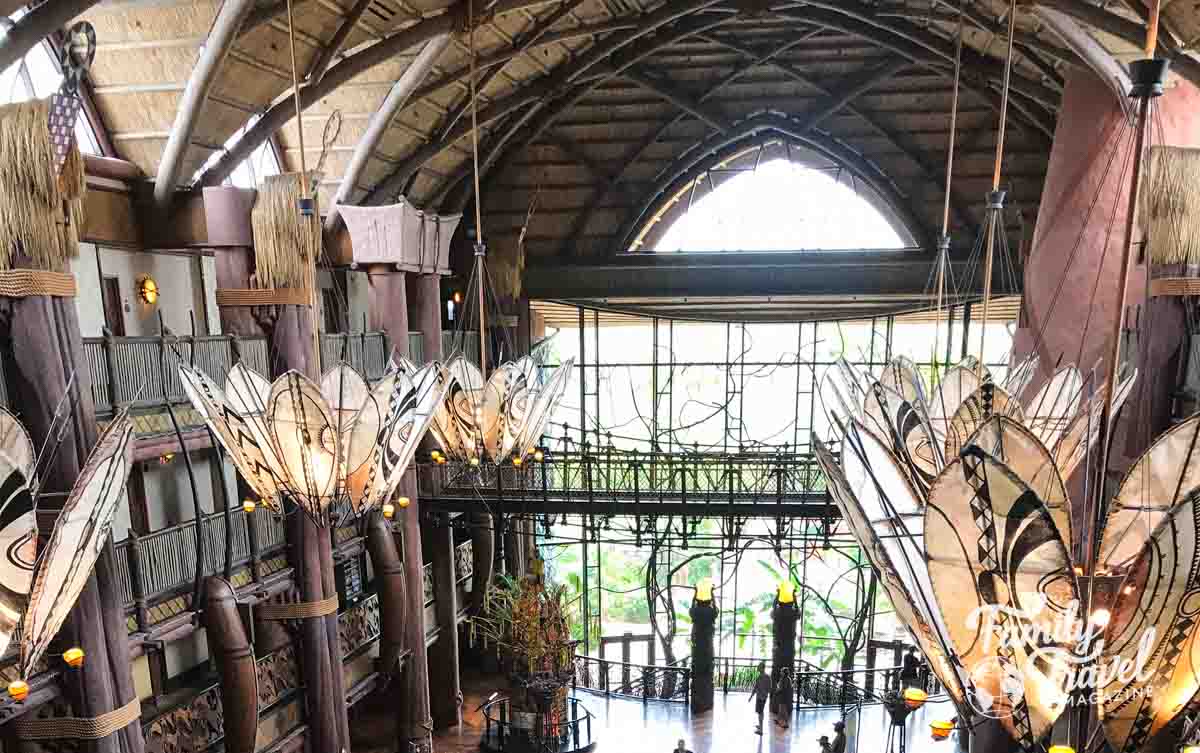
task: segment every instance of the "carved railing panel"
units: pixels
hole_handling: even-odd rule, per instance
[[[381,631],[379,596],[372,594],[337,616],[341,651],[343,656],[349,656],[378,639]]]

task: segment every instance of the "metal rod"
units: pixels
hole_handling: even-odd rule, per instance
[[[1011,0],[1009,14],[1007,55],[1004,73],[1001,106],[993,171],[992,190],[993,194],[999,191],[1005,141],[1006,123],[1010,94],[1011,76],[1014,52],[1015,23],[1017,0]],[[984,352],[986,338],[986,326],[988,321],[994,257],[994,243],[1001,210],[995,208],[989,221],[987,232],[985,273],[982,316],[980,329],[981,335],[978,369],[981,373],[985,363]]]

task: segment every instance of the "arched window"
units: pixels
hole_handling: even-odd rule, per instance
[[[247,159],[237,165],[226,180],[227,184],[242,188],[256,188],[263,178],[280,174],[282,172],[280,164],[270,140],[268,139],[255,149]],[[253,126],[259,117],[255,116],[248,121],[245,126],[232,134],[225,144],[226,150],[241,139],[245,132]],[[210,158],[197,172],[193,179],[198,179],[200,175],[225,152],[216,150]]]
[[[885,249],[915,246],[914,237],[873,187],[829,159],[811,150],[778,139],[746,149],[694,176],[664,204],[641,232],[634,246],[661,252],[694,251],[763,251],[817,249]]]
[[[54,55],[48,43],[43,41],[32,48],[20,62],[11,65],[0,73],[0,104],[8,104],[46,97],[58,90],[62,81],[62,75]],[[86,117],[81,114],[76,122],[75,131],[77,143],[82,152],[100,155],[99,143]],[[13,21],[8,18],[0,18],[0,27],[9,28]]]

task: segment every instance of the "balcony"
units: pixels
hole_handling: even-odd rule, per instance
[[[235,361],[235,350],[249,367],[265,375],[270,373],[267,344],[265,337],[237,338],[225,335],[190,337],[168,337],[165,359],[160,360],[160,337],[111,337],[83,338],[84,358],[91,381],[91,392],[98,416],[112,416],[117,409],[128,408],[138,413],[154,412],[168,403],[185,405],[187,401],[176,371],[180,360],[191,362],[218,384],[223,384],[226,376]],[[344,358],[370,381],[378,380],[384,373],[393,348],[383,332],[321,334],[322,364],[330,365]],[[423,361],[422,335],[413,331],[409,336],[409,351],[413,361]],[[0,398],[8,401],[0,381]]]

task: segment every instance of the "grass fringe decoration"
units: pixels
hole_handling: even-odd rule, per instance
[[[259,188],[251,217],[256,267],[251,283],[254,288],[306,288],[309,284],[309,268],[314,266],[321,253],[320,215],[318,208],[312,217],[301,216],[297,201],[302,197],[299,172],[267,177]],[[309,185],[315,185],[318,175],[310,173]]]
[[[1149,258],[1153,263],[1167,265],[1200,263],[1200,149],[1156,145],[1149,150],[1149,158],[1141,195],[1139,217]]]
[[[83,199],[85,190],[84,163],[77,146],[73,142],[60,174],[56,169],[55,158],[48,128],[49,100],[32,100],[24,102],[0,106],[0,270],[12,269],[17,259],[28,258],[27,266],[41,270],[65,272],[69,259],[78,256],[78,233],[84,222]]]

